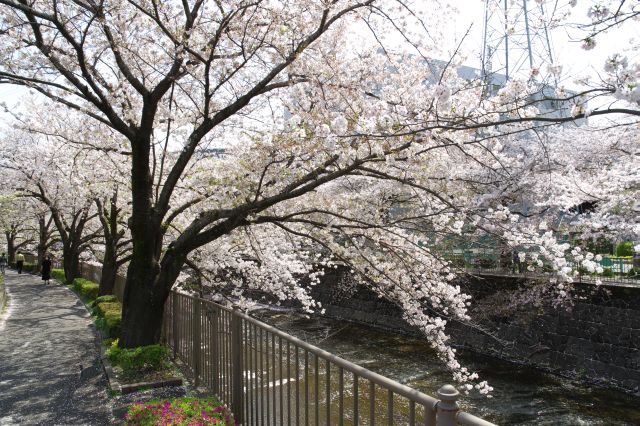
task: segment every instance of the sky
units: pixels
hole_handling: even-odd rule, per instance
[[[636,61],[640,60],[639,50],[629,51],[632,46],[640,44],[640,25],[634,22],[616,29],[605,35],[598,38],[595,48],[587,52],[582,49],[579,41],[580,35],[576,32],[568,33],[564,27],[551,31],[550,35],[555,64],[563,66],[563,71],[559,84],[574,90],[581,88],[575,82],[576,76],[590,76],[597,79],[607,57],[614,52],[623,52]],[[444,32],[445,40],[442,47],[446,51],[452,52],[468,30],[469,33],[462,46],[462,51],[467,57],[465,64],[474,67],[480,67],[485,4],[483,0],[443,0],[439,2],[458,9],[449,13],[440,13],[447,22]],[[12,108],[19,108],[20,97],[26,93],[25,88],[0,84],[0,101]],[[585,21],[588,7],[591,2],[586,0],[579,0],[577,6],[571,10],[572,14],[565,22]],[[436,0],[416,0],[413,4],[423,7],[426,13],[436,8],[440,11],[444,10]],[[0,117],[7,118],[8,114],[0,111]],[[528,0],[528,4],[536,5],[534,0]],[[554,4],[553,0],[545,4]]]

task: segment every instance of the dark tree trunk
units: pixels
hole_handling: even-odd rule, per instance
[[[135,254],[128,268],[123,309],[122,334],[119,342],[120,347],[129,348],[154,344],[160,342],[165,302],[170,292],[171,288],[175,282],[186,259],[186,255],[166,253],[161,263],[154,261],[144,269],[136,262]]]
[[[39,237],[37,249],[37,253],[36,270],[41,272],[42,263],[47,250],[48,238],[48,231],[44,216],[38,217],[39,233]]]
[[[79,256],[80,254],[76,248],[65,244],[63,248],[63,265],[65,276],[65,280],[66,284],[71,284],[74,280],[74,279],[79,277]]]
[[[118,249],[126,246],[126,244],[120,244],[125,232],[119,228],[119,222],[121,211],[117,204],[118,200],[118,189],[116,186],[111,195],[109,202],[109,209],[99,197],[94,200],[98,211],[97,213],[101,223],[105,249],[102,265],[101,279],[99,286],[99,295],[109,295],[113,294],[119,265],[124,262],[121,258],[123,252]]]
[[[161,222],[151,203],[152,197],[153,180],[149,164],[151,140],[150,133],[141,132],[138,139],[132,141],[131,175],[132,179],[132,213],[129,223],[133,246],[131,260],[128,267],[123,300],[123,312],[119,347],[130,348],[158,343],[160,338],[164,302],[168,292],[160,287],[160,260],[163,233],[161,227]]]
[[[118,267],[116,261],[117,260],[115,254],[113,247],[109,244],[105,246],[105,252],[102,266],[101,279],[99,285],[99,296],[113,294]]]
[[[11,232],[5,232],[5,235],[7,243],[7,250],[8,262],[10,265],[14,265],[15,263],[16,248],[15,247],[15,234]]]

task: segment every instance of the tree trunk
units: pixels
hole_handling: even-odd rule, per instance
[[[14,265],[15,263],[15,257],[16,253],[15,244],[15,235],[11,232],[5,232],[6,239],[7,243],[7,248],[8,264],[10,265]]]
[[[37,258],[36,271],[41,271],[42,262],[43,262],[47,247],[48,239],[48,231],[44,217],[38,217],[39,233],[39,239],[37,249]]]
[[[79,277],[79,254],[77,250],[72,247],[65,246],[63,248],[63,265],[65,276],[65,280],[66,284],[71,284],[74,280],[74,279]]]
[[[122,327],[122,333],[118,345],[123,348],[130,348],[159,343],[161,336],[164,307],[172,286],[175,282],[186,259],[186,255],[166,253],[161,264],[155,260],[144,267],[140,266],[140,260],[135,259],[135,254],[128,268],[123,308]]]
[[[101,279],[99,285],[99,296],[114,294],[113,293],[118,268],[116,262],[116,257],[113,248],[109,244],[105,246],[105,252],[101,274]]]

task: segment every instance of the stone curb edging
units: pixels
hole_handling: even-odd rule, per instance
[[[127,394],[135,392],[141,389],[148,388],[152,389],[166,387],[175,387],[180,386],[184,383],[181,378],[174,378],[156,381],[134,383],[132,384],[124,384],[119,381],[116,376],[112,366],[108,358],[105,355],[101,356],[101,361],[109,383],[109,387],[114,391],[119,392],[122,394]]]

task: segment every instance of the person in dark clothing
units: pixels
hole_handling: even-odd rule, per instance
[[[51,276],[51,271],[52,263],[51,256],[47,255],[43,261],[42,264],[42,281],[43,279],[45,285],[49,284]]]

